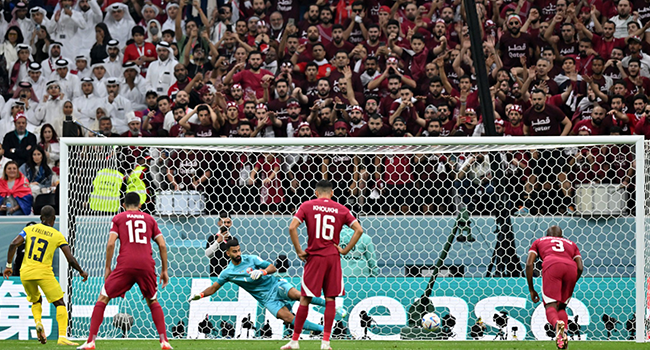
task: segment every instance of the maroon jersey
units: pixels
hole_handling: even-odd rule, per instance
[[[558,263],[573,264],[575,257],[581,256],[577,245],[573,242],[567,239],[558,237],[546,236],[547,237],[540,238],[534,241],[529,251],[534,253],[543,260],[542,270],[544,270],[553,265]]]
[[[560,136],[562,132],[563,128],[561,123],[566,116],[564,114],[559,108],[546,104],[545,108],[540,112],[531,107],[523,113],[523,124],[529,127],[530,135],[537,136]]]
[[[119,214],[113,218],[110,233],[118,235],[120,242],[120,248],[117,260],[117,267],[146,270],[154,270],[155,264],[152,255],[151,241],[162,234],[154,218],[148,214],[138,211],[127,211]]]
[[[340,254],[335,246],[340,244],[340,232],[343,225],[348,225],[350,228],[357,220],[352,214],[348,208],[330,199],[317,198],[303,203],[293,217],[297,219],[301,222],[305,221],[308,235],[308,247],[306,251],[309,255],[326,256]]]
[[[513,37],[508,31],[499,39],[498,48],[500,51],[504,67],[508,68],[517,67],[521,67],[520,57],[524,56],[529,57],[530,50],[534,48],[534,42],[532,37],[527,33],[520,33],[518,37]]]

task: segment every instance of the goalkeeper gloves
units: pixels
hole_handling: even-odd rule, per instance
[[[251,272],[250,271],[250,275],[253,280],[256,280],[260,278],[261,276],[266,275],[267,275],[267,271],[266,270],[258,269],[259,270],[255,270]]]
[[[191,297],[188,301],[190,302],[198,300],[204,297],[204,293],[199,293],[201,294],[197,294]]]

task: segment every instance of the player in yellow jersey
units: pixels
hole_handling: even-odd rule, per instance
[[[59,332],[58,345],[79,345],[67,340],[68,313],[63,300],[64,293],[54,275],[52,267],[53,256],[57,248],[61,248],[70,266],[77,270],[86,282],[88,275],[80,266],[73,256],[65,238],[60,232],[52,227],[55,221],[55,209],[50,206],[44,206],[41,211],[41,223],[27,227],[12,241],[8,251],[6,268],[3,274],[6,279],[12,274],[12,261],[18,246],[24,243],[26,244],[25,254],[20,271],[21,281],[26,292],[28,301],[32,303],[32,312],[36,326],[37,335],[40,342],[45,344],[47,340],[41,320],[42,310],[42,300],[39,286],[49,302],[56,306],[56,316]]]

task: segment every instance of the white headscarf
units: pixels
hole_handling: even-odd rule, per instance
[[[123,49],[126,43],[131,37],[131,29],[136,25],[129,12],[128,6],[123,3],[114,3],[106,8],[106,13],[104,18],[104,22],[108,28],[110,33],[113,38],[119,41],[120,48]],[[117,22],[112,15],[113,10],[120,8],[124,12],[124,16],[120,22]]]

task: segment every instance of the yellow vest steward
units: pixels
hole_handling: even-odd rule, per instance
[[[141,178],[142,173],[146,170],[146,167],[139,165],[134,170],[127,179],[127,186],[126,193],[132,192],[136,192],[140,197],[140,203],[142,204],[147,200],[146,188],[145,184]]]
[[[93,182],[93,191],[90,196],[89,203],[91,210],[109,212],[115,212],[119,211],[120,205],[120,191],[124,175],[116,170],[106,168],[98,171]]]

